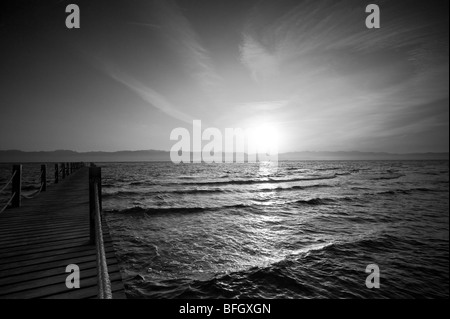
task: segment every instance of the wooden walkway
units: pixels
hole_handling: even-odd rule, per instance
[[[88,167],[80,169],[58,184],[50,185],[47,190],[33,199],[23,200],[21,208],[12,208],[0,214],[0,299],[9,298],[97,298],[97,276],[96,247],[89,244],[89,196]],[[105,222],[103,222],[104,241],[110,279],[114,298],[125,298],[124,290],[121,276],[110,236]],[[80,288],[68,289],[65,284],[67,276],[71,275],[65,271],[68,264],[77,264],[80,269]]]

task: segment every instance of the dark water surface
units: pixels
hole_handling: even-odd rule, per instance
[[[448,162],[405,161],[367,162],[310,162],[281,162],[278,168],[265,164],[223,164],[121,163],[103,165],[104,187],[104,207],[117,248],[129,295],[135,297],[182,298],[309,298],[374,297],[379,298],[432,297],[449,297],[449,183]],[[367,264],[378,264],[381,274],[381,289],[368,289],[365,284]]]
[[[103,206],[115,244],[128,295],[139,298],[372,298],[449,297],[449,161],[300,161],[296,162],[281,162],[277,168],[268,164],[173,164],[168,162],[154,163],[102,163],[103,181]],[[381,274],[381,289],[368,289],[364,283],[368,274],[364,271],[369,264],[378,264]],[[32,176],[39,176],[39,166],[24,167],[24,189],[31,191],[36,187]],[[0,185],[6,182],[11,166],[1,166]]]

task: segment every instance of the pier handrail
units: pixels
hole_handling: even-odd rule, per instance
[[[101,167],[91,166],[89,169],[89,186],[90,208],[90,227],[91,243],[95,243],[97,256],[97,271],[98,285],[99,289],[98,294],[98,299],[112,299],[112,295],[111,284],[109,276],[105,250],[104,246],[102,226],[102,220],[101,216],[102,212],[101,201]]]
[[[0,211],[0,213],[1,213],[6,210],[6,209],[8,206],[12,201],[15,195],[15,193],[13,193],[9,200],[7,202],[4,206]]]
[[[0,194],[6,190],[11,183],[12,185],[12,194],[4,206],[0,209],[0,213],[6,210],[11,203],[11,207],[21,207],[21,198],[31,199],[35,197],[42,192],[45,192],[47,189],[47,165],[42,163],[41,168],[41,172],[39,176],[40,182],[40,186],[38,190],[33,193],[29,195],[21,194],[22,176],[22,165],[13,165],[13,170],[12,175],[6,184],[2,188],[0,191]],[[80,168],[85,166],[83,162],[77,162],[73,163],[62,163],[63,169],[65,164],[67,164],[67,168],[63,171],[62,178],[64,178]],[[58,168],[58,164],[55,164],[55,184],[58,182],[60,171]]]
[[[93,165],[89,168],[89,209],[90,231],[90,237],[91,243],[95,245],[97,276],[98,299],[113,299],[112,286],[108,268],[106,251],[110,251],[109,245],[105,250],[104,235],[109,237],[107,228],[103,229],[102,224],[106,221],[103,219],[102,208],[101,173],[101,168]],[[7,184],[2,190],[6,189],[9,184],[12,183],[12,195],[4,207],[0,211],[1,214],[12,202],[12,207],[20,207],[20,197],[31,198],[46,190],[47,182],[47,165],[42,163],[40,177],[40,188],[30,196],[20,195],[22,180],[22,165],[13,165],[13,172],[11,177]],[[85,165],[82,163],[61,163],[63,169],[62,171],[63,177],[70,175]],[[57,163],[55,163],[55,184],[58,180],[60,171]],[[80,185],[81,177],[85,177],[85,172],[77,178],[73,179],[76,185]],[[63,187],[55,190],[55,193],[50,193],[46,200],[57,193],[66,189]],[[81,213],[87,214],[85,202],[82,205]],[[81,242],[82,246],[87,246],[85,242]],[[11,216],[18,215],[11,211]],[[16,200],[18,201],[17,206],[14,205]],[[93,252],[92,248],[87,248]],[[34,237],[38,238],[35,233]],[[16,222],[12,224],[16,225]]]
[[[16,170],[12,175],[8,182],[5,185],[0,191],[0,194],[10,185],[14,178],[17,172]],[[0,210],[0,213],[2,213],[8,206],[12,201],[15,195],[15,193],[13,193],[9,200],[6,203]]]
[[[9,185],[13,180],[13,179],[17,172],[15,171],[12,175],[10,179],[6,184],[0,191],[1,194]]]
[[[45,184],[41,182],[41,184],[40,188],[33,193],[29,195],[21,194],[21,197],[28,199],[32,199],[36,197],[36,196],[40,194],[43,189],[44,185]],[[41,172],[41,176],[42,178],[42,174]]]
[[[46,176],[44,176],[45,170],[42,169],[42,166],[41,168],[41,173],[39,177],[40,181],[40,188],[33,193],[29,195],[21,194],[21,197],[28,199],[32,199],[34,198],[42,192],[46,186],[46,181],[43,180],[46,180]]]

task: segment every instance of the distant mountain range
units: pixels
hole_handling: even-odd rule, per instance
[[[79,161],[86,162],[120,162],[155,161],[170,161],[170,152],[166,151],[152,150],[105,152],[98,151],[92,152],[78,152],[67,150],[28,152],[16,150],[0,150],[0,162],[6,163],[25,162],[75,162]],[[301,152],[295,152],[279,154],[279,160],[378,160],[449,160],[449,153],[417,153],[401,154],[374,152],[359,152],[355,151],[349,152],[316,152],[305,151]]]

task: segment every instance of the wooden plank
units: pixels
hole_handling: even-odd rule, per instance
[[[9,257],[14,256],[31,253],[44,252],[51,250],[67,248],[73,247],[77,247],[88,244],[87,240],[84,239],[80,241],[74,241],[57,245],[48,246],[42,247],[29,247],[23,246],[25,247],[21,250],[17,250],[5,252],[0,251],[1,258],[5,257]],[[109,243],[112,240],[108,240]]]
[[[96,251],[95,246],[89,244],[89,198],[88,169],[84,167],[57,184],[50,185],[46,192],[31,200],[25,199],[21,201],[21,207],[9,209],[0,215],[0,299],[18,298],[95,298],[98,292]],[[105,219],[102,217],[106,256],[114,297],[126,298],[120,271],[112,242]],[[65,271],[68,264],[77,264],[80,269],[80,289],[68,289],[64,283],[68,275]]]
[[[20,245],[16,247],[12,246],[13,247],[5,246],[1,245],[4,246],[0,249],[0,253],[14,251],[22,249],[27,250],[31,248],[45,248],[47,247],[64,245],[65,243],[76,242],[77,242],[82,245],[87,243],[87,239],[86,241],[87,236],[84,236],[80,238],[63,238],[57,241],[53,242],[53,245],[49,245],[48,243],[37,243],[33,245]]]
[[[64,299],[71,298],[88,299],[97,298],[97,291],[92,288],[88,288],[83,291],[79,290],[62,293],[47,297],[44,299]],[[115,281],[111,283],[113,295],[114,300],[115,299],[124,299],[126,298],[124,294],[123,287],[122,283],[118,281]]]
[[[76,298],[88,298],[92,296],[97,294],[97,277],[96,275],[93,277],[86,278],[82,281],[79,289],[69,289],[66,287],[65,280],[56,284],[49,285],[29,290],[8,294],[1,297],[8,299],[22,299],[39,298],[48,297],[54,295],[66,293],[69,291],[68,298],[71,294],[80,296]],[[110,275],[111,282],[114,281],[121,282],[121,277],[120,273],[111,273]],[[94,288],[90,291],[89,288]]]
[[[15,249],[22,246],[27,246],[27,247],[31,244],[38,246],[41,245],[47,245],[55,243],[56,244],[60,242],[80,239],[86,237],[86,235],[82,233],[71,233],[65,235],[61,239],[61,236],[56,237],[52,238],[40,238],[36,239],[28,238],[16,241],[12,240],[6,241],[6,240],[2,242],[2,249],[6,250],[11,249]]]
[[[60,249],[37,253],[24,254],[20,254],[19,256],[6,257],[1,259],[0,261],[0,265],[18,262],[24,260],[31,260],[44,257],[61,255],[62,254],[76,253],[77,252],[86,251],[86,248],[83,246],[75,246],[75,247]],[[111,243],[107,244],[105,244],[105,249],[108,249],[109,246],[113,247]]]
[[[54,276],[58,275],[65,271],[65,266],[64,269],[60,268],[54,268],[32,272],[30,273],[20,274],[13,276],[9,276],[4,278],[0,278],[0,287],[5,286],[11,284],[20,284],[29,280],[42,278]],[[89,261],[87,262],[81,262],[77,264],[80,268],[80,271],[88,270],[89,269],[93,269],[97,267],[97,263],[93,261]],[[114,266],[118,263],[115,259],[111,259],[108,261],[108,265]]]
[[[11,227],[10,229],[6,228],[6,229],[0,231],[2,235],[0,238],[5,238],[15,235],[25,234],[28,232],[34,233],[35,232],[37,233],[45,231],[46,232],[53,230],[57,231],[58,230],[62,231],[74,228],[74,224],[80,224],[76,227],[83,228],[88,227],[88,224],[83,221],[72,220],[68,220],[66,224],[59,224],[55,223],[53,224],[49,223],[48,225],[42,224],[38,221],[35,223],[40,223],[40,226],[27,227],[23,227],[23,230],[19,227]]]
[[[84,234],[86,230],[86,228],[71,228],[65,231],[55,230],[52,232],[47,231],[45,232],[34,232],[27,236],[26,234],[15,235],[14,237],[16,237],[17,241],[22,240],[29,239],[33,240],[38,239],[46,239],[61,238],[63,235],[68,234]],[[0,237],[0,241],[6,242],[7,243],[12,241],[15,239],[10,238],[6,238],[2,240]]]
[[[25,265],[19,268],[14,268],[10,269],[6,272],[7,271],[1,273],[1,277],[14,275],[31,272],[39,270],[55,268],[60,268],[65,267],[70,264],[76,264],[80,262],[91,261],[96,261],[96,254],[90,254],[92,255],[76,257],[68,258],[64,260],[59,260],[47,263],[44,263],[36,265]],[[112,259],[116,258],[114,252],[110,252],[106,254],[106,258]]]
[[[65,281],[68,275],[67,273],[62,274],[64,273],[50,277],[45,277],[34,279],[29,280],[19,285],[13,284],[7,285],[2,287],[1,292],[2,295],[14,293],[27,290],[38,289],[47,285],[59,284]],[[86,278],[90,278],[96,276],[97,272],[96,267],[82,271],[81,276],[80,275],[82,282]],[[116,273],[120,272],[118,265],[113,265],[107,269],[109,273]]]
[[[95,247],[87,248],[83,250],[76,253],[68,254],[59,254],[46,257],[37,258],[33,259],[28,259],[16,262],[12,264],[8,263],[0,265],[0,271],[5,271],[11,269],[16,269],[16,268],[48,263],[51,262],[57,262],[57,261],[83,257],[95,255],[96,251]],[[114,249],[110,246],[107,250],[105,246],[105,253],[114,253]]]
[[[78,225],[88,225],[84,218],[82,219],[65,218],[64,220],[58,220],[57,218],[53,219],[46,220],[38,218],[34,220],[30,218],[20,222],[16,225],[5,223],[4,227],[0,227],[1,233],[9,233],[13,231],[20,232],[24,232],[28,230],[38,230],[43,228],[47,228],[51,226],[60,227],[75,227]],[[30,225],[23,225],[27,223]]]

